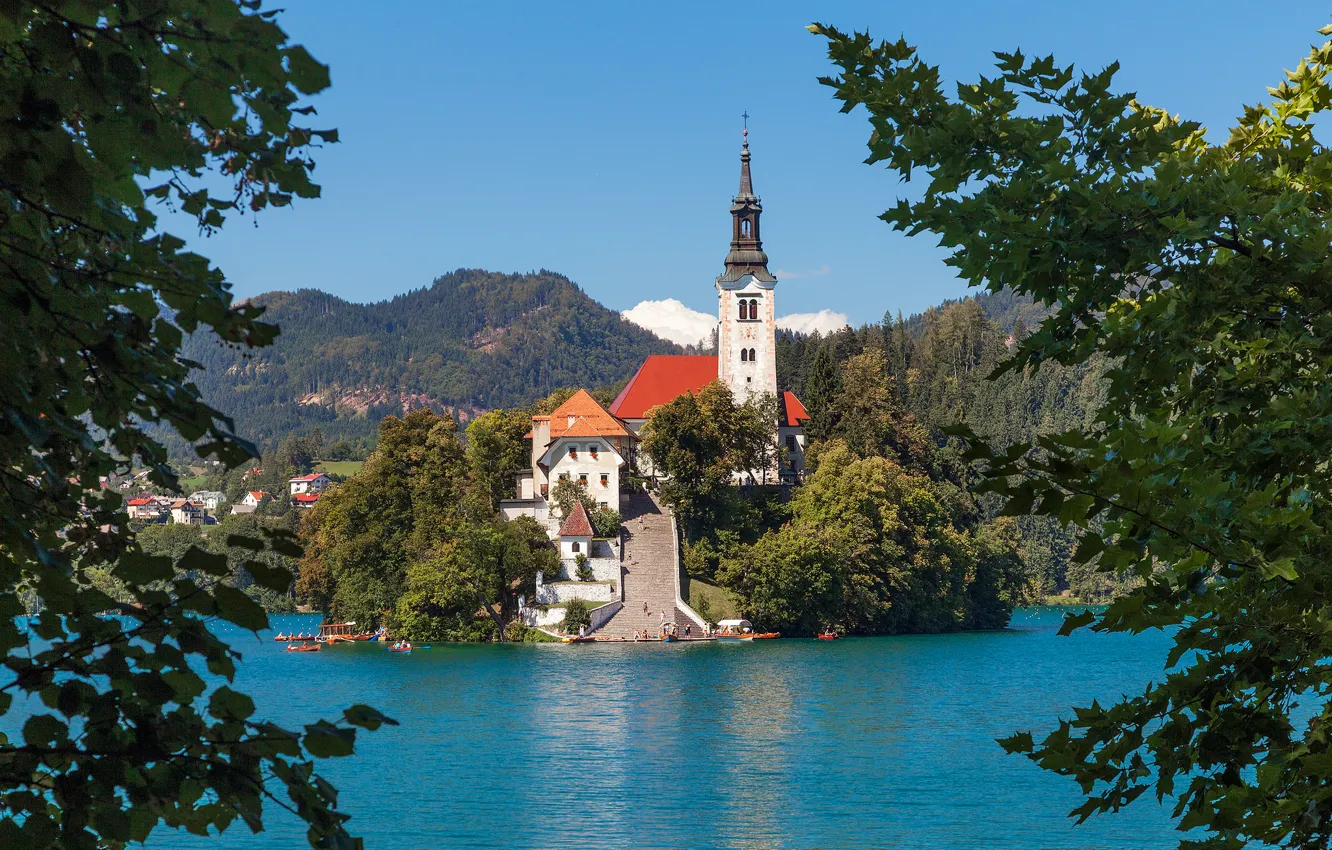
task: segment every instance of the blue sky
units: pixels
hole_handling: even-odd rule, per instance
[[[811,19],[911,42],[952,81],[990,72],[994,49],[1046,54],[1093,72],[1119,59],[1118,87],[1223,132],[1241,104],[1259,101],[1284,68],[1294,67],[1332,15],[1325,3],[1293,2],[1272,5],[1218,0],[1120,0],[1114,3],[1008,2],[487,3],[325,0],[287,0],[281,21],[289,33],[332,67],[333,89],[316,99],[319,126],[336,126],[343,141],[318,155],[322,199],[229,222],[224,232],[191,243],[222,267],[239,296],[312,286],[355,301],[374,301],[427,284],[458,266],[517,272],[545,268],[566,274],[606,306],[625,310],[644,300],[674,298],[705,313],[714,310],[713,278],[719,273],[729,238],[728,202],[737,185],[741,111],[749,111],[755,187],[764,202],[764,243],[779,278],[779,313],[837,311],[857,323],[878,320],[887,309],[908,314],[964,292],[930,238],[897,235],[875,217],[904,190],[888,172],[862,164],[869,127],[861,114],[843,115],[816,76],[830,72],[823,40],[804,31]]]

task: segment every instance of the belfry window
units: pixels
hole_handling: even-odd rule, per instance
[[[758,312],[758,304],[757,300],[750,299],[749,302],[749,318],[752,320],[758,320],[759,317]]]
[[[756,358],[755,349],[751,348],[748,353],[748,358],[750,362],[756,362]]]
[[[739,303],[739,319],[743,321],[748,319],[748,306],[746,300],[741,300]]]
[[[743,237],[749,237],[751,230],[751,225],[750,221],[746,219],[742,221],[741,226],[741,233]]]
[[[741,354],[741,358],[742,362],[748,362],[748,352],[746,349],[742,349]]]

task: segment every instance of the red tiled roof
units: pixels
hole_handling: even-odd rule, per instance
[[[253,497],[257,500],[261,500],[268,497],[268,494],[264,491],[249,491],[249,495]]]
[[[799,427],[810,418],[806,409],[794,393],[785,390],[781,395],[781,405],[780,420],[781,424],[787,427]]]
[[[318,501],[320,498],[321,494],[317,493],[303,493],[293,495],[293,500],[298,503],[312,503]]]
[[[130,506],[142,506],[155,503],[155,497],[148,496],[144,497],[139,497],[128,500],[127,505]]]
[[[575,503],[575,507],[569,516],[565,519],[560,528],[559,533],[561,537],[571,536],[582,537],[592,537],[593,531],[585,509],[580,501]]]
[[[645,419],[651,408],[670,402],[686,392],[696,392],[719,377],[717,357],[712,355],[650,355],[611,405],[610,412],[621,419]]]
[[[322,473],[312,473],[307,475],[291,478],[288,481],[294,483],[299,482],[311,482],[321,477],[327,477]]]
[[[570,436],[626,436],[630,433],[619,420],[609,412],[585,390],[581,389],[550,414],[550,437],[552,441],[563,436],[572,429],[577,428],[579,432]],[[572,416],[573,424],[569,421]]]

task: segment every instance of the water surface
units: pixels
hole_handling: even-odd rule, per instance
[[[1153,800],[1144,798],[1125,812],[1075,826],[1066,813],[1080,801],[1073,781],[1047,774],[1025,759],[1004,754],[993,739],[1019,729],[1048,730],[1069,706],[1137,691],[1160,672],[1168,641],[1164,636],[1055,635],[1062,615],[1051,609],[1024,609],[1006,631],[827,642],[784,640],[756,644],[592,645],[439,645],[407,655],[389,655],[382,644],[344,645],[305,655],[282,655],[283,645],[238,631],[227,633],[245,656],[238,680],[267,717],[292,724],[338,715],[347,704],[364,701],[401,720],[402,726],[361,735],[356,757],[323,763],[369,848],[464,848],[469,847],[1004,848],[1042,850],[1175,847],[1179,837]],[[212,842],[162,830],[149,848],[296,848],[306,846],[300,824],[284,812],[272,812],[264,835],[252,836],[241,826]],[[317,617],[274,617],[279,630],[312,629]]]

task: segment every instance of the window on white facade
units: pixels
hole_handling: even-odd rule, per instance
[[[742,349],[741,354],[741,358],[742,362],[748,362],[748,352],[746,349]]]
[[[749,351],[749,362],[756,362],[756,358],[755,349],[751,348]]]
[[[609,483],[609,475],[606,473],[602,473],[600,476],[600,483],[603,488],[608,487]]]
[[[571,543],[571,551],[577,554],[580,550],[580,543],[576,541]]]
[[[592,460],[598,460],[599,450],[596,445],[589,445],[588,450],[589,454]]]
[[[580,484],[585,486],[587,485],[588,477],[586,473],[580,473],[578,477]]]

